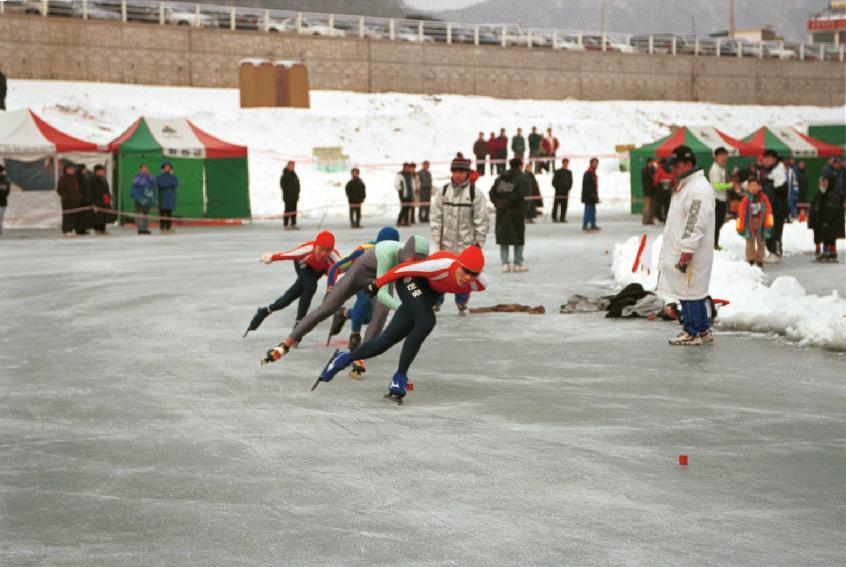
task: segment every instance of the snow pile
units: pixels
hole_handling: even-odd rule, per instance
[[[451,95],[367,94],[332,91],[311,91],[312,109],[240,109],[238,90],[78,82],[10,80],[7,104],[10,109],[30,107],[61,129],[99,143],[106,143],[118,135],[140,115],[166,117],[185,116],[214,135],[249,147],[251,201],[254,215],[273,215],[283,212],[278,179],[286,160],[298,159],[302,188],[300,208],[305,216],[346,216],[345,185],[348,173],[322,173],[307,163],[314,147],[341,147],[352,165],[359,165],[368,190],[363,214],[397,212],[398,200],[392,185],[401,162],[430,160],[436,184],[447,182],[449,161],[459,150],[469,157],[479,131],[489,132],[505,128],[510,136],[521,126],[526,136],[534,125],[542,131],[551,126],[562,145],[558,157],[570,156],[574,177],[573,215],[582,213],[579,201],[581,177],[590,156],[600,156],[600,211],[629,211],[629,174],[620,171],[614,151],[616,144],[644,144],[667,134],[671,125],[718,125],[726,132],[739,137],[766,123],[804,126],[810,122],[835,121],[843,115],[843,108],[738,106],[660,101],[522,101]],[[552,205],[551,175],[538,176],[547,211]],[[494,178],[486,175],[477,185],[486,192]]]
[[[766,333],[777,333],[797,342],[801,345],[817,345],[836,350],[846,350],[846,300],[835,291],[827,296],[808,295],[796,279],[788,276],[778,277],[768,285],[765,272],[748,264],[744,259],[745,241],[735,232],[733,223],[727,223],[721,233],[720,241],[725,250],[715,252],[710,290],[712,297],[729,300],[730,304],[720,309],[718,323],[719,328]],[[647,244],[643,257],[651,268],[647,271],[631,272],[640,243],[640,237],[634,237],[615,246],[612,268],[615,281],[620,287],[636,282],[642,284],[645,289],[656,289],[658,276],[656,268],[662,241],[660,236]],[[814,251],[812,233],[804,224],[793,223],[785,226],[783,243],[786,256],[805,254]]]

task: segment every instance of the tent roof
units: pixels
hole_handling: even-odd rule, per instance
[[[759,153],[772,149],[784,156],[807,157],[828,157],[843,156],[844,148],[836,145],[827,143],[802,133],[791,127],[761,127],[743,139],[757,148]]]
[[[101,152],[105,150],[94,143],[88,142],[72,136],[61,131],[49,124],[29,109],[24,109],[0,113],[0,154],[21,154],[36,155],[78,152]]]
[[[695,127],[684,127],[678,128],[671,134],[655,142],[643,146],[637,149],[638,152],[651,154],[661,158],[669,157],[676,146],[683,144],[688,145],[697,156],[713,155],[714,150],[721,146],[726,148],[731,156],[750,156],[757,155],[761,152],[752,145],[736,139],[713,127],[699,126]]]
[[[165,118],[141,117],[109,145],[109,151],[131,153],[161,152],[164,157],[201,158],[218,158],[243,157],[247,155],[247,147],[229,143],[215,137],[199,128],[186,118]]]

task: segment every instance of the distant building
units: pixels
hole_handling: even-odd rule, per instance
[[[768,25],[763,27],[735,28],[734,37],[753,42],[768,41],[782,41],[783,37],[779,36],[773,27]],[[719,38],[725,38],[729,37],[729,30],[723,30],[710,34],[710,37]]]
[[[810,43],[834,43],[838,45],[846,44],[846,0],[836,0],[830,2],[828,8],[825,12],[813,15],[809,18],[807,26]]]

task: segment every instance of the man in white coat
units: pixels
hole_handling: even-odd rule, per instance
[[[689,147],[682,145],[673,150],[673,172],[678,180],[677,186],[673,193],[663,235],[663,242],[659,260],[658,294],[680,300],[684,330],[676,337],[669,341],[671,345],[700,345],[713,341],[706,304],[708,295],[714,254],[715,210],[714,190],[706,178],[702,169],[697,167],[695,155]]]

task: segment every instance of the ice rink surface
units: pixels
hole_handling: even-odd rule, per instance
[[[397,348],[370,362],[363,383],[342,376],[311,393],[309,389],[328,356],[325,322],[280,363],[260,368],[258,361],[292,327],[294,308],[272,315],[256,333],[240,338],[256,307],[273,301],[293,280],[291,264],[261,265],[259,254],[291,247],[315,234],[316,224],[291,233],[270,225],[178,229],[174,236],[139,237],[120,229],[103,238],[63,239],[55,232],[6,232],[0,245],[0,563],[4,565],[788,565],[843,565],[846,552],[846,355],[817,348],[800,348],[779,338],[720,332],[714,345],[688,349],[667,346],[676,324],[635,320],[606,320],[601,314],[559,315],[558,308],[572,292],[596,295],[610,291],[610,250],[641,229],[634,217],[602,218],[603,232],[583,235],[577,223],[528,227],[527,274],[501,274],[493,239],[487,246],[492,289],[473,297],[474,306],[506,302],[546,305],[547,315],[489,314],[459,317],[449,301],[409,375],[416,387],[402,408],[380,400],[397,361]],[[809,292],[846,294],[845,265],[815,265],[802,255],[767,270],[797,276]],[[337,230],[341,252],[375,235],[380,223],[366,217],[364,231]],[[680,453],[689,454],[689,467],[676,464]]]

